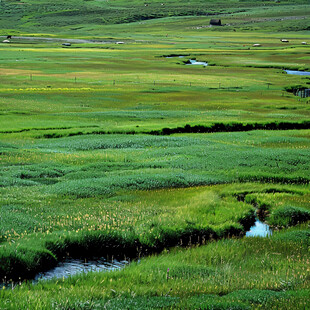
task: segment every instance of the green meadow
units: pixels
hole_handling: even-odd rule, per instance
[[[310,75],[290,75],[285,70],[310,72],[310,7],[308,1],[260,1],[256,0],[204,1],[123,1],[75,0],[67,1],[1,0],[0,8],[0,309],[307,309],[310,292],[309,228],[310,214],[310,99],[294,95],[294,91],[310,87]],[[99,256],[131,261],[124,269],[108,272],[95,272],[33,283],[35,276],[56,266],[67,258],[93,259]],[[257,218],[270,226],[273,235],[266,237],[244,237]],[[209,26],[211,18],[222,20],[222,26]],[[193,60],[206,63],[201,65],[189,64]],[[1,42],[11,35],[8,43]]]

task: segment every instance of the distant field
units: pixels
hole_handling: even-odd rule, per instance
[[[285,91],[285,87],[299,84],[306,86],[310,83],[309,77],[286,74],[282,69],[305,70],[309,69],[308,48],[300,45],[305,36],[296,37],[286,46],[274,35],[256,35],[257,39],[252,40],[253,33],[230,35],[227,43],[226,35],[220,32],[210,38],[207,34],[204,38],[190,35],[186,39],[192,38],[193,42],[185,42],[180,38],[173,44],[162,42],[140,42],[134,41],[119,45],[114,43],[102,44],[74,44],[68,48],[62,48],[61,43],[53,42],[26,42],[21,39],[13,39],[11,44],[1,46],[0,113],[2,132],[30,129],[27,135],[33,133],[32,128],[71,128],[70,132],[84,131],[88,128],[95,128],[108,131],[135,131],[156,130],[166,127],[193,125],[208,125],[214,122],[249,122],[300,121],[309,119],[309,106],[307,99],[301,99]],[[184,64],[187,60],[195,59],[209,63],[207,67]],[[255,42],[260,42],[263,47],[255,49],[251,46]],[[185,55],[184,58],[175,57],[169,58],[163,57],[169,55]]]
[[[1,0],[0,5],[0,275],[3,287],[0,291],[0,309],[147,309],[306,309],[309,295],[310,145],[310,99],[293,95],[295,90],[310,87],[310,76],[286,74],[285,69],[310,72],[309,44],[310,8],[308,1],[164,1],[56,1],[50,2],[30,0],[18,1]],[[91,274],[33,284],[19,282],[56,265],[66,257],[90,258],[107,255],[138,260],[119,272]],[[257,217],[271,226],[273,236],[266,238],[243,238]],[[210,18],[221,18],[223,26],[209,27]],[[9,43],[1,43],[8,35],[12,35]],[[208,65],[189,65],[194,60]]]
[[[3,0],[0,4],[1,30],[15,33],[61,33],[69,35],[96,35],[104,36],[104,25],[127,24],[136,22],[143,23],[150,20],[156,20],[167,17],[201,16],[222,17],[227,30],[238,29],[243,31],[252,30],[292,31],[309,30],[309,2],[305,0],[296,0],[292,1],[284,0],[278,2],[274,1],[246,0],[242,1],[236,0],[224,1],[204,0],[184,1],[168,0],[164,1],[154,0],[149,2],[116,0],[110,1],[91,0],[87,1],[79,0],[70,0],[65,2],[57,0],[51,2],[45,1],[27,0],[21,1]],[[166,30],[164,24],[160,31]],[[127,31],[122,25],[120,29]],[[202,18],[199,23],[203,22]]]

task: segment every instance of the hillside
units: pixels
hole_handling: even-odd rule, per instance
[[[216,1],[212,0],[205,1],[201,0],[183,1],[170,0],[134,1],[114,0],[110,1],[88,0],[50,1],[26,0],[22,1],[8,0],[1,0],[0,5],[0,26],[2,34],[33,33],[63,33],[71,36],[80,35],[102,35],[103,26],[107,25],[137,22],[165,17],[182,16],[214,16],[225,19],[227,26],[222,29],[230,31],[234,29],[246,30],[301,31],[310,29],[310,15],[309,2],[305,0],[290,1],[286,0],[279,1],[243,0]]]

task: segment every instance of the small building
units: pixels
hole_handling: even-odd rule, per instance
[[[222,24],[221,23],[221,19],[211,19],[210,21],[210,25],[213,26],[221,26]]]

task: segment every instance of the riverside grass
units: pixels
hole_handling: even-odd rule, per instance
[[[31,276],[38,270],[54,265],[66,252],[75,257],[83,248],[90,255],[114,254],[131,256],[159,250],[169,246],[199,242],[240,234],[253,222],[254,206],[262,207],[264,200],[268,201],[268,212],[274,217],[280,205],[287,202],[294,206],[296,211],[309,208],[308,174],[309,166],[308,130],[288,131],[258,131],[235,133],[191,134],[175,136],[120,135],[82,136],[53,139],[34,139],[20,146],[16,143],[3,143],[2,158],[6,164],[2,174],[1,207],[2,225],[2,246],[0,250],[3,263],[0,272],[14,278]],[[260,180],[268,184],[251,183],[243,183]],[[280,172],[289,170],[289,175]],[[245,196],[244,203],[240,198]]]
[[[88,1],[39,4],[30,0],[23,4],[1,1],[1,20],[7,21],[2,30],[14,34],[10,44],[1,44],[0,79],[1,196],[0,233],[1,276],[7,275],[4,286],[14,289],[0,291],[0,308],[7,309],[145,309],[149,308],[218,309],[306,309],[309,290],[309,129],[277,131],[262,129],[289,129],[296,124],[306,124],[309,120],[309,100],[299,98],[285,91],[286,87],[309,84],[309,77],[287,75],[282,69],[309,70],[308,48],[300,43],[308,39],[309,5],[304,1],[263,3],[259,1],[218,3],[167,1],[161,7],[156,0],[146,7],[139,1],[129,3]],[[80,256],[81,251],[93,255],[108,255],[133,256],[164,251],[115,273],[82,275],[73,278],[37,284],[25,283],[20,287],[6,280],[33,276],[38,271],[53,266],[67,255]],[[242,235],[254,219],[255,208],[259,208],[266,221],[276,229],[282,228],[270,238],[231,239],[214,241],[222,238]],[[57,36],[70,39],[95,39],[107,42],[74,42],[70,48],[63,48]],[[208,28],[210,17],[198,16],[207,12],[222,20],[225,26]],[[195,128],[223,128],[228,132],[192,133]],[[233,128],[246,128],[247,124],[258,124],[255,131],[229,132]],[[186,66],[186,61],[193,59],[208,62],[208,66]],[[163,249],[175,245],[186,247],[195,243],[204,245],[198,248]],[[106,16],[93,19],[94,8]],[[168,136],[151,136],[150,132],[172,134]],[[47,37],[55,40],[36,40],[35,37]],[[290,41],[286,45],[279,40],[284,37]],[[17,34],[34,38],[13,38]],[[261,43],[261,48],[251,47],[255,43]],[[186,57],[165,58],[170,55]],[[285,128],[277,125],[290,123]],[[131,14],[139,8],[140,14]]]
[[[26,284],[14,290],[2,290],[0,303],[3,308],[12,309],[26,309],[30,307],[34,309],[47,309],[51,308],[60,309],[101,309],[105,307],[111,309],[125,308],[130,309],[161,308],[198,309],[302,309],[306,308],[309,293],[308,289],[307,270],[308,266],[307,259],[308,248],[305,244],[300,242],[300,238],[288,238],[288,233],[281,239],[282,233],[278,233],[271,238],[248,238],[240,240],[224,240],[210,243],[205,246],[183,250],[178,249],[142,260],[138,263],[133,263],[121,271],[109,273],[95,273],[67,279],[43,282],[36,285]],[[169,276],[167,280],[167,271],[169,267]]]

